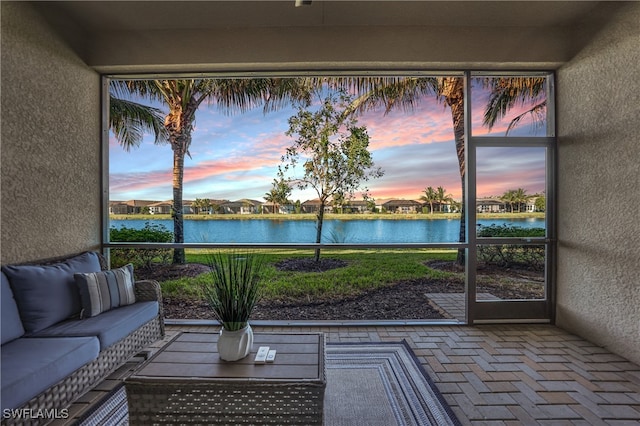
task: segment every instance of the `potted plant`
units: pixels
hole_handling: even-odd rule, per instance
[[[211,268],[210,279],[205,281],[202,286],[203,296],[212,309],[214,315],[222,326],[218,342],[218,352],[221,359],[228,361],[234,361],[244,358],[250,353],[253,343],[253,333],[248,321],[253,309],[260,298],[261,292],[260,274],[263,268],[262,258],[254,253],[244,253],[228,252],[213,254],[209,259],[209,264]]]

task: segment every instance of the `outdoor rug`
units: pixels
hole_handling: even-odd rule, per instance
[[[422,367],[406,342],[390,343],[327,344],[327,386],[325,394],[324,420],[326,426],[346,426],[365,425],[369,426],[416,425],[459,425],[459,422],[442,396]]]
[[[329,426],[353,426],[434,425],[438,426],[461,425],[442,396],[422,367],[406,342],[388,343],[363,343],[327,344],[327,361],[326,365],[327,383],[324,405],[324,425]],[[125,389],[123,385],[105,397],[90,414],[76,424],[80,426],[116,426],[127,425],[127,405]]]

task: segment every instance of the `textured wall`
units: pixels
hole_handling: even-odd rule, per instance
[[[640,362],[640,203],[640,14],[640,3],[630,2],[577,57],[558,71],[559,171],[559,244],[557,325],[602,345],[636,362]]]
[[[72,252],[99,247],[100,235],[100,80],[98,75],[78,59],[58,38],[27,3],[1,2],[2,69],[1,132],[1,262],[5,263],[67,254]]]

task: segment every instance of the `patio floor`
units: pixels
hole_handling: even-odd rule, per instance
[[[454,326],[390,326],[254,327],[255,332],[325,331],[328,342],[407,341],[462,423],[466,425],[640,425],[640,366],[587,341],[551,325],[504,325]],[[77,416],[104,392],[118,384],[135,366],[135,359],[71,408],[71,417]],[[178,325],[169,325],[167,329],[167,340],[177,332],[187,330],[216,331],[217,327]],[[163,342],[158,342],[151,350],[157,349]]]

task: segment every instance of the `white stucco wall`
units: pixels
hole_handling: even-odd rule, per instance
[[[558,72],[559,182],[558,186],[559,248],[557,305],[557,324],[636,362],[640,362],[640,51],[640,3],[630,2],[591,42],[589,46]]]
[[[1,232],[0,261],[5,263],[57,256],[99,247],[101,227],[100,222],[100,79],[97,73],[89,68],[68,48],[27,3],[1,2],[1,75],[2,83],[1,142]]]

